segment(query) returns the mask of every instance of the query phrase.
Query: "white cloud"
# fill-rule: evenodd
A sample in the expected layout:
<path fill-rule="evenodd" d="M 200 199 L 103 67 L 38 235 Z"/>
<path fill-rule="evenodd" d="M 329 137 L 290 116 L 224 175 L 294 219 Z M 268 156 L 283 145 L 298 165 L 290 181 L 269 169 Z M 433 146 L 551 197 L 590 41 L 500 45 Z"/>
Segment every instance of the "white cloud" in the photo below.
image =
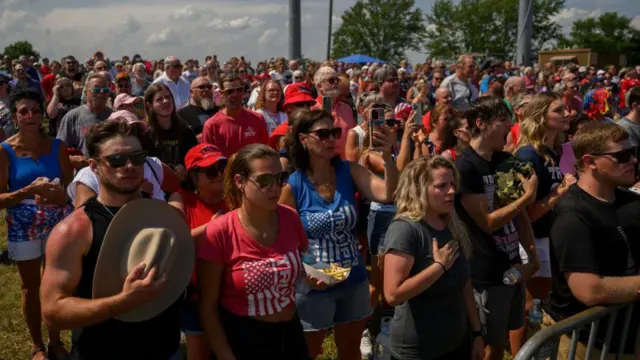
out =
<path fill-rule="evenodd" d="M 640 15 L 638 15 L 631 21 L 631 25 L 637 29 L 640 30 Z"/>
<path fill-rule="evenodd" d="M 261 20 L 254 17 L 245 16 L 238 18 L 226 22 L 219 18 L 213 20 L 206 26 L 213 29 L 218 30 L 222 30 L 226 29 L 231 30 L 244 30 L 257 27 L 263 25 L 264 21 Z"/>
<path fill-rule="evenodd" d="M 196 21 L 200 19 L 204 15 L 205 11 L 192 5 L 188 5 L 169 15 L 170 19 L 185 21 Z"/>
<path fill-rule="evenodd" d="M 127 19 L 121 22 L 122 26 L 121 30 L 126 34 L 129 35 L 138 32 L 142 27 L 142 23 L 131 16 L 130 15 Z"/>
<path fill-rule="evenodd" d="M 147 43 L 151 45 L 174 45 L 180 43 L 180 32 L 172 27 L 168 27 L 161 31 L 150 35 L 147 40 Z"/>
<path fill-rule="evenodd" d="M 258 44 L 263 45 L 265 45 L 271 43 L 276 37 L 278 33 L 277 29 L 272 28 L 267 30 L 263 33 L 263 34 L 258 40 Z"/>

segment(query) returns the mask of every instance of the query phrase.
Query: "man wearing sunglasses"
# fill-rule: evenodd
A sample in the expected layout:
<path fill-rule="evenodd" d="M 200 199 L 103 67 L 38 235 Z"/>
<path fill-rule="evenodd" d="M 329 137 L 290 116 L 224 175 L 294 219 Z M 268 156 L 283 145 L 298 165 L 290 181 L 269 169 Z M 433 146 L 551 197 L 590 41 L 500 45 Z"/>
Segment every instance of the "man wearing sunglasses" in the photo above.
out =
<path fill-rule="evenodd" d="M 611 305 L 631 302 L 638 299 L 640 286 L 640 249 L 637 245 L 637 240 L 640 236 L 640 223 L 637 218 L 640 211 L 640 196 L 626 190 L 635 183 L 636 149 L 631 146 L 626 131 L 617 125 L 591 121 L 572 138 L 579 180 L 558 203 L 554 210 L 555 220 L 551 229 L 551 266 L 553 277 L 553 286 L 545 310 L 554 321 L 560 321 L 581 312 L 594 305 Z M 621 331 L 625 323 L 618 315 L 608 353 L 615 354 L 618 350 Z M 604 341 L 608 321 L 600 321 L 593 358 L 600 358 L 600 349 Z M 631 325 L 623 353 L 632 355 L 638 327 Z M 584 359 L 588 331 L 582 331 L 575 359 Z M 561 340 L 558 358 L 566 358 L 571 343 L 565 335 Z M 639 324 L 640 314 L 637 306 L 631 314 L 631 324 Z"/>
<path fill-rule="evenodd" d="M 229 72 L 221 77 L 220 82 L 220 91 L 226 105 L 224 109 L 219 111 L 204 124 L 202 135 L 202 142 L 212 144 L 216 146 L 223 153 L 225 157 L 229 157 L 246 145 L 257 143 L 268 144 L 268 134 L 265 121 L 262 115 L 253 112 L 245 109 L 242 105 L 243 97 L 245 88 L 241 79 L 234 73 Z"/>
<path fill-rule="evenodd" d="M 72 165 L 78 169 L 82 168 L 88 165 L 87 158 L 88 152 L 87 152 L 85 135 L 92 126 L 105 120 L 111 115 L 112 111 L 107 105 L 107 101 L 109 98 L 110 91 L 107 80 L 101 75 L 96 74 L 89 77 L 84 93 L 86 100 L 86 104 L 71 110 L 62 118 L 56 137 L 62 140 L 70 150 L 70 158 Z"/>
<path fill-rule="evenodd" d="M 314 82 L 318 92 L 316 108 L 322 109 L 323 105 L 323 97 L 327 97 L 331 98 L 332 108 L 331 112 L 333 117 L 334 126 L 342 128 L 342 133 L 347 134 L 349 130 L 355 127 L 356 125 L 352 109 L 345 103 L 338 101 L 340 95 L 340 91 L 339 87 L 340 83 L 337 72 L 331 66 L 323 66 L 314 74 Z M 345 159 L 346 136 L 335 140 L 335 152 L 343 159 Z"/>
<path fill-rule="evenodd" d="M 165 72 L 152 83 L 161 83 L 166 85 L 170 90 L 173 96 L 176 109 L 179 109 L 188 103 L 190 96 L 190 83 L 182 77 L 182 66 L 180 60 L 174 56 L 169 56 L 164 61 L 164 68 Z"/>
<path fill-rule="evenodd" d="M 216 106 L 213 97 L 213 86 L 207 77 L 201 76 L 203 77 L 198 77 L 191 82 L 191 88 L 190 90 L 191 96 L 189 104 L 177 111 L 177 114 L 190 125 L 200 143 L 202 139 L 202 132 L 205 122 L 219 111 L 221 109 Z"/>

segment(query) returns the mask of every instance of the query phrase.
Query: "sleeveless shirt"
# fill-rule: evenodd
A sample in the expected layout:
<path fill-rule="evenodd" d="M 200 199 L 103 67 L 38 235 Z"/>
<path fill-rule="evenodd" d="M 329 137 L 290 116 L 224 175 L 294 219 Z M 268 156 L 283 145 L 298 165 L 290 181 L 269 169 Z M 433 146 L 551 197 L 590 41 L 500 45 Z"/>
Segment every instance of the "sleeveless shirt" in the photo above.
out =
<path fill-rule="evenodd" d="M 104 360 L 118 359 L 123 360 L 154 359 L 163 360 L 168 359 L 178 351 L 180 340 L 179 305 L 180 298 L 175 303 L 157 316 L 146 321 L 138 322 L 123 322 L 112 318 L 106 321 L 83 328 L 78 336 L 74 338 L 72 358 L 76 360 Z M 74 296 L 92 300 L 93 277 L 99 253 L 108 227 L 113 217 L 109 210 L 115 215 L 120 208 L 106 208 L 93 197 L 84 204 L 84 210 L 92 223 L 93 237 L 90 249 L 82 261 L 82 275 Z M 113 276 L 119 276 L 115 270 Z"/>

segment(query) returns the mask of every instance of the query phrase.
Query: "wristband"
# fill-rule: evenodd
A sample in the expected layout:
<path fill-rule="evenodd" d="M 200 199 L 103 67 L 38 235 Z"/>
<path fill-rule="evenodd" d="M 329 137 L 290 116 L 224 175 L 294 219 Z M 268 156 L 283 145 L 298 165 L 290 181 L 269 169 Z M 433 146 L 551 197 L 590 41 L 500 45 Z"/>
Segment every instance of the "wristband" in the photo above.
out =
<path fill-rule="evenodd" d="M 481 330 L 472 330 L 471 332 L 473 340 L 474 339 L 479 337 L 483 337 L 483 334 Z"/>
<path fill-rule="evenodd" d="M 448 272 L 447 271 L 446 267 L 441 263 L 442 262 L 436 261 L 434 259 L 434 263 L 440 265 L 443 269 L 444 273 Z"/>

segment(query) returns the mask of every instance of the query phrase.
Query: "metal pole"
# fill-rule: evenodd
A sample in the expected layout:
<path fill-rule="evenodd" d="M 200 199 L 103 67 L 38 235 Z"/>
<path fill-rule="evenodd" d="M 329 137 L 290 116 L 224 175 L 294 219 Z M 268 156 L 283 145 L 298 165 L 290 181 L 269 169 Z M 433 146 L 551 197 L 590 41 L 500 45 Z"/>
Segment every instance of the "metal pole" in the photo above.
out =
<path fill-rule="evenodd" d="M 328 61 L 331 57 L 331 51 L 332 31 L 332 20 L 333 4 L 333 0 L 329 0 L 329 9 L 328 30 L 327 51 L 327 55 L 326 57 Z"/>
<path fill-rule="evenodd" d="M 289 23 L 289 59 L 301 59 L 301 6 L 300 0 L 290 0 Z"/>
<path fill-rule="evenodd" d="M 519 0 L 518 34 L 517 42 L 516 65 L 522 65 L 527 66 L 531 64 L 530 58 L 531 50 L 532 26 L 532 0 Z"/>

